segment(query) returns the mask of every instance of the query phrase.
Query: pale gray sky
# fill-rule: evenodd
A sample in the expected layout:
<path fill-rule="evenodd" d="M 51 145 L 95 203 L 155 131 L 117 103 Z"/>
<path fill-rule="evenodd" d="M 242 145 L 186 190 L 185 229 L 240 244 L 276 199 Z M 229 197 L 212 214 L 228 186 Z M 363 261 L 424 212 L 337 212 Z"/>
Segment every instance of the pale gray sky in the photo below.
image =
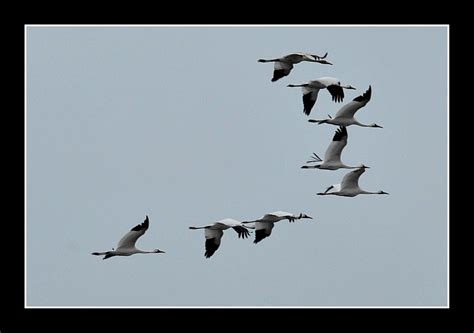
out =
<path fill-rule="evenodd" d="M 297 27 L 163 27 L 62 27 L 28 26 L 27 31 L 27 306 L 442 306 L 447 304 L 447 27 Z M 334 115 L 340 107 L 365 91 L 371 84 L 373 91 L 371 102 L 356 115 L 361 122 L 381 124 L 383 129 L 348 127 L 349 140 L 341 158 L 348 164 L 365 164 L 371 167 L 360 179 L 360 186 L 368 190 L 386 190 L 389 196 L 366 195 L 350 198 L 315 195 L 341 179 L 347 170 L 328 171 L 299 169 L 313 152 L 322 156 L 337 127 L 311 124 L 306 120 Z M 224 233 L 221 246 L 209 260 L 204 257 L 204 232 L 187 229 L 192 225 L 204 225 L 227 217 L 239 220 L 254 219 L 276 210 L 310 214 L 315 219 L 277 223 L 271 236 L 255 245 L 251 239 L 240 240 L 232 229 Z M 346 91 L 344 103 L 333 103 L 327 91 L 321 91 L 310 118 L 304 115 L 300 89 L 286 87 L 288 83 L 298 84 L 323 76 L 334 76 L 358 89 Z M 166 254 L 119 257 L 103 260 L 90 252 L 110 250 L 125 233 L 147 216 L 151 219 L 149 231 L 137 242 L 137 248 L 165 250 Z M 333 66 L 309 63 L 297 64 L 289 76 L 271 83 L 273 64 L 256 63 L 258 58 L 273 58 L 300 51 L 323 55 L 326 51 Z"/>

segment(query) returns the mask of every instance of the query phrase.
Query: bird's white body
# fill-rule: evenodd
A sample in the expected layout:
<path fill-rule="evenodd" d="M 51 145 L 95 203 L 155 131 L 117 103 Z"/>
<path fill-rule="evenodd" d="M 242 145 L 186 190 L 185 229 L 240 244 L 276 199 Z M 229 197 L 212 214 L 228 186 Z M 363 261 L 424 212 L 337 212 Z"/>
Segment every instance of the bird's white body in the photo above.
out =
<path fill-rule="evenodd" d="M 254 242 L 255 244 L 259 242 L 263 239 L 271 235 L 271 231 L 273 228 L 275 223 L 280 221 L 286 219 L 290 222 L 294 222 L 296 219 L 300 219 L 305 218 L 312 219 L 312 218 L 302 213 L 298 215 L 295 215 L 291 213 L 282 211 L 277 211 L 272 213 L 266 214 L 260 218 L 256 220 L 241 222 L 244 223 L 254 223 L 255 227 L 255 238 Z"/>
<path fill-rule="evenodd" d="M 232 228 L 238 233 L 238 238 L 247 238 L 249 235 L 248 227 L 247 227 L 240 222 L 236 220 L 230 218 L 226 218 L 205 226 L 195 227 L 189 227 L 189 229 L 204 229 L 205 237 L 206 240 L 205 245 L 206 250 L 205 255 L 206 258 L 210 258 L 219 247 L 221 242 L 221 239 L 223 235 L 223 231 Z"/>
<path fill-rule="evenodd" d="M 362 190 L 359 186 L 358 181 L 361 175 L 365 172 L 365 168 L 360 168 L 346 174 L 343 178 L 341 183 L 332 185 L 327 188 L 325 192 L 321 193 L 318 193 L 318 195 L 335 195 L 339 196 L 352 197 L 356 196 L 360 194 L 388 194 L 387 192 L 381 191 L 373 192 Z"/>
<path fill-rule="evenodd" d="M 133 228 L 120 239 L 115 250 L 102 252 L 93 252 L 92 255 L 105 255 L 103 259 L 106 259 L 115 256 L 129 256 L 134 254 L 143 253 L 165 253 L 158 249 L 147 251 L 140 250 L 135 247 L 136 242 L 147 230 L 149 226 L 149 220 L 147 215 L 144 222 L 138 225 Z"/>
<path fill-rule="evenodd" d="M 303 96 L 304 114 L 309 115 L 317 99 L 319 91 L 326 88 L 331 95 L 334 102 L 342 102 L 344 98 L 344 93 L 343 89 L 356 89 L 350 85 L 342 85 L 339 79 L 332 77 L 322 77 L 315 80 L 309 81 L 307 83 L 295 85 L 293 84 L 288 85 L 288 87 L 302 87 Z"/>
<path fill-rule="evenodd" d="M 309 122 L 315 122 L 319 124 L 327 123 L 328 124 L 340 126 L 348 126 L 355 125 L 363 127 L 375 127 L 380 128 L 382 127 L 374 123 L 372 124 L 363 124 L 358 121 L 354 116 L 357 111 L 364 106 L 370 101 L 371 97 L 371 86 L 369 86 L 368 90 L 363 94 L 355 98 L 350 102 L 341 107 L 333 118 L 318 120 L 310 119 Z"/>
<path fill-rule="evenodd" d="M 313 153 L 313 160 L 306 163 L 321 162 L 319 165 L 303 166 L 301 168 L 308 169 L 315 168 L 325 170 L 336 170 L 341 168 L 354 169 L 362 167 L 367 168 L 365 165 L 353 166 L 349 166 L 345 164 L 341 161 L 341 155 L 342 151 L 347 144 L 348 133 L 345 127 L 342 126 L 338 129 L 337 129 L 333 138 L 325 153 L 323 161 L 319 157 L 319 156 Z"/>
<path fill-rule="evenodd" d="M 327 52 L 323 57 L 306 53 L 297 52 L 279 58 L 271 59 L 259 59 L 258 62 L 274 62 L 274 68 L 273 77 L 270 81 L 274 82 L 285 76 L 289 75 L 294 65 L 304 61 L 311 62 L 318 62 L 324 64 L 332 64 L 323 59 L 327 56 Z"/>

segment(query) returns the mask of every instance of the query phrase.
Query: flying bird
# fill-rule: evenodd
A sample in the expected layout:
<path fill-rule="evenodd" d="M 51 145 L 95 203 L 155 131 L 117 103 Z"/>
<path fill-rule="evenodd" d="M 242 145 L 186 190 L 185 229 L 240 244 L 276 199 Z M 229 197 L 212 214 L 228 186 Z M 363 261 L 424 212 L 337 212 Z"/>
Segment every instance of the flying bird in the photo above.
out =
<path fill-rule="evenodd" d="M 303 95 L 303 102 L 304 108 L 303 112 L 307 115 L 309 115 L 316 101 L 318 96 L 319 90 L 323 89 L 327 89 L 332 96 L 332 100 L 335 102 L 342 102 L 344 98 L 344 93 L 343 89 L 357 89 L 349 85 L 342 85 L 339 79 L 331 77 L 321 77 L 321 78 L 314 80 L 308 82 L 303 84 L 290 84 L 286 87 L 302 87 Z"/>
<path fill-rule="evenodd" d="M 273 77 L 270 81 L 274 82 L 278 80 L 283 77 L 288 76 L 293 68 L 293 65 L 302 62 L 302 61 L 315 62 L 332 65 L 331 63 L 325 60 L 327 53 L 322 57 L 315 55 L 304 53 L 293 53 L 280 58 L 272 59 L 259 59 L 258 62 L 274 62 L 274 68 Z"/>
<path fill-rule="evenodd" d="M 343 148 L 347 145 L 347 141 L 348 135 L 346 127 L 342 126 L 337 129 L 333 138 L 326 151 L 324 157 L 323 161 L 317 154 L 313 153 L 312 160 L 306 162 L 308 163 L 321 162 L 321 164 L 308 166 L 307 165 L 300 167 L 306 169 L 314 168 L 326 170 L 336 170 L 342 168 L 350 169 L 363 168 L 370 168 L 362 164 L 358 166 L 349 166 L 345 164 L 341 161 L 341 155 Z"/>
<path fill-rule="evenodd" d="M 219 248 L 223 234 L 223 230 L 227 229 L 232 228 L 238 233 L 238 238 L 247 238 L 250 233 L 247 226 L 245 226 L 240 222 L 231 218 L 227 218 L 206 226 L 196 227 L 192 226 L 188 228 L 193 230 L 200 229 L 204 229 L 205 235 L 205 257 L 210 258 L 216 251 Z"/>
<path fill-rule="evenodd" d="M 166 253 L 158 249 L 150 251 L 143 251 L 136 248 L 135 244 L 139 237 L 141 237 L 147 230 L 149 226 L 149 219 L 147 215 L 143 223 L 139 224 L 134 227 L 126 234 L 119 240 L 116 250 L 112 249 L 112 251 L 100 252 L 93 252 L 92 255 L 106 255 L 102 258 L 105 259 L 115 256 L 128 256 L 139 253 Z"/>
<path fill-rule="evenodd" d="M 344 176 L 341 183 L 329 186 L 325 191 L 321 193 L 316 193 L 319 195 L 334 195 L 341 196 L 352 197 L 356 196 L 360 194 L 390 194 L 381 190 L 376 192 L 371 192 L 363 190 L 359 187 L 358 182 L 360 176 L 365 172 L 365 168 L 359 168 L 348 173 Z"/>
<path fill-rule="evenodd" d="M 365 106 L 370 100 L 372 91 L 370 85 L 368 90 L 363 94 L 353 99 L 353 100 L 342 107 L 340 109 L 336 114 L 334 118 L 329 117 L 328 119 L 316 120 L 318 119 L 310 119 L 307 121 L 316 123 L 321 124 L 325 123 L 334 125 L 343 126 L 357 125 L 362 127 L 366 127 L 383 128 L 375 123 L 369 124 L 360 124 L 354 116 L 357 111 L 361 108 Z"/>
<path fill-rule="evenodd" d="M 262 217 L 256 220 L 250 221 L 245 221 L 241 223 L 245 224 L 250 223 L 255 223 L 255 237 L 254 242 L 255 244 L 259 242 L 263 239 L 270 236 L 275 223 L 280 221 L 286 219 L 290 222 L 293 222 L 298 219 L 311 219 L 313 218 L 305 214 L 301 213 L 297 216 L 291 213 L 286 212 L 282 211 L 277 211 L 272 213 L 266 214 Z"/>

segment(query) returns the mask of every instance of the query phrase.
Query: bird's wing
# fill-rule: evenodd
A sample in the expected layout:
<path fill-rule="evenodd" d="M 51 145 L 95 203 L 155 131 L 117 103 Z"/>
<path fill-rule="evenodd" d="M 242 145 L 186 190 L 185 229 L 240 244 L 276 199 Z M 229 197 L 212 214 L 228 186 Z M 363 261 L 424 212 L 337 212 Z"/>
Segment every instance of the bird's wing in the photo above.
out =
<path fill-rule="evenodd" d="M 371 97 L 371 86 L 369 86 L 369 89 L 363 94 L 355 98 L 350 102 L 345 105 L 336 113 L 335 118 L 352 118 L 357 111 L 361 108 L 363 107 L 370 101 Z"/>
<path fill-rule="evenodd" d="M 365 172 L 365 168 L 360 168 L 352 171 L 346 174 L 343 178 L 341 184 L 341 190 L 348 189 L 355 189 L 359 187 L 358 182 L 360 176 Z"/>
<path fill-rule="evenodd" d="M 314 55 L 310 55 L 313 57 L 318 60 L 325 59 L 327 57 L 328 53 L 326 52 L 324 56 L 320 57 L 322 56 Z"/>
<path fill-rule="evenodd" d="M 319 89 L 304 87 L 302 87 L 303 95 L 303 97 L 304 113 L 309 116 L 314 105 L 317 99 L 319 91 Z"/>
<path fill-rule="evenodd" d="M 221 239 L 223 235 L 223 231 L 221 230 L 209 229 L 205 229 L 205 239 L 206 237 L 205 246 L 205 257 L 207 258 L 211 257 L 214 253 L 219 247 L 221 242 Z"/>
<path fill-rule="evenodd" d="M 120 239 L 117 245 L 117 250 L 123 248 L 134 248 L 137 240 L 140 237 L 145 233 L 149 226 L 149 220 L 147 215 L 146 218 L 143 223 L 139 224 L 134 227 L 126 234 Z"/>
<path fill-rule="evenodd" d="M 274 68 L 273 77 L 271 81 L 274 82 L 285 76 L 289 75 L 293 67 L 294 66 L 290 63 L 280 61 L 276 61 L 274 64 Z"/>
<path fill-rule="evenodd" d="M 332 96 L 332 100 L 335 102 L 342 102 L 344 98 L 344 92 L 342 87 L 338 85 L 329 85 L 328 84 L 327 89 Z"/>
<path fill-rule="evenodd" d="M 285 218 L 291 216 L 293 216 L 293 214 L 288 212 L 282 211 L 277 211 L 264 215 L 267 216 L 280 217 Z"/>
<path fill-rule="evenodd" d="M 343 149 L 347 144 L 347 139 L 348 135 L 347 130 L 345 126 L 340 126 L 336 131 L 334 136 L 332 140 L 325 153 L 324 162 L 341 162 L 341 154 Z"/>
<path fill-rule="evenodd" d="M 247 238 L 250 234 L 250 233 L 247 228 L 246 228 L 242 226 L 233 226 L 235 227 L 231 227 L 238 233 L 238 237 L 241 238 Z"/>
<path fill-rule="evenodd" d="M 259 242 L 263 239 L 271 235 L 271 231 L 275 223 L 271 222 L 256 222 L 255 225 L 256 228 L 255 233 L 255 238 L 254 242 L 255 244 Z"/>

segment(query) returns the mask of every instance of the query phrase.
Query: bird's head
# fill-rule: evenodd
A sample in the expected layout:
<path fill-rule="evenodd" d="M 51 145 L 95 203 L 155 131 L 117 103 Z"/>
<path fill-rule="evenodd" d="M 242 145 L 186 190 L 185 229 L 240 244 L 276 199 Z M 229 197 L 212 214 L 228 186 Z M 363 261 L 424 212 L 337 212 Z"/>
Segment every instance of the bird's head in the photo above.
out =
<path fill-rule="evenodd" d="M 319 59 L 321 60 L 316 60 L 316 62 L 323 64 L 333 65 L 333 64 L 323 59 Z"/>
<path fill-rule="evenodd" d="M 370 168 L 370 167 L 363 164 L 362 164 L 358 167 L 361 168 L 365 168 L 363 169 L 369 168 Z"/>
<path fill-rule="evenodd" d="M 303 218 L 308 219 L 313 219 L 313 218 L 303 213 L 300 213 L 299 218 L 300 219 L 305 219 Z"/>
<path fill-rule="evenodd" d="M 156 249 L 155 248 L 154 253 L 165 253 L 165 252 L 158 249 Z"/>
<path fill-rule="evenodd" d="M 390 194 L 384 191 L 381 190 L 376 193 L 378 194 L 388 194 L 386 195 Z"/>
<path fill-rule="evenodd" d="M 370 127 L 379 128 L 383 128 L 383 127 L 378 125 L 374 123 L 373 123 L 368 126 Z"/>
<path fill-rule="evenodd" d="M 346 89 L 349 89 L 356 90 L 356 88 L 350 85 L 345 86 Z"/>

